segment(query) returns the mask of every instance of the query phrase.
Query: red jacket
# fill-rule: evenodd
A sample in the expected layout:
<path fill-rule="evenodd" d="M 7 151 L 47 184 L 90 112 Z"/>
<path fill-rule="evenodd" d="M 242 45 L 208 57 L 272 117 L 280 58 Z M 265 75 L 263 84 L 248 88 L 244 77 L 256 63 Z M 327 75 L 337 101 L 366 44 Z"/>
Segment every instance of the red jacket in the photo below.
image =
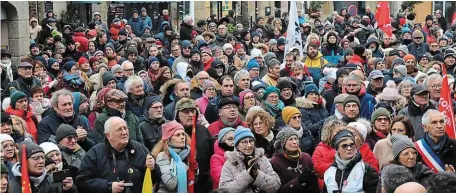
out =
<path fill-rule="evenodd" d="M 313 160 L 315 170 L 318 176 L 318 181 L 320 190 L 324 189 L 323 188 L 324 182 L 323 180 L 325 171 L 333 164 L 335 158 L 336 150 L 331 147 L 321 142 L 317 145 L 317 146 L 312 156 L 312 162 Z"/>
<path fill-rule="evenodd" d="M 216 140 L 216 141 L 214 144 L 214 153 L 211 157 L 210 162 L 210 174 L 212 179 L 213 189 L 214 190 L 218 189 L 220 178 L 223 166 L 226 160 L 224 156 L 225 151 L 218 146 L 218 140 Z"/>
<path fill-rule="evenodd" d="M 206 71 L 210 68 L 212 67 L 212 61 L 214 61 L 214 58 L 211 58 L 208 62 L 203 64 L 204 71 Z"/>
<path fill-rule="evenodd" d="M 208 129 L 211 135 L 213 136 L 218 135 L 219 131 L 225 128 L 230 126 L 225 126 L 223 122 L 220 119 L 216 121 L 209 125 Z M 240 119 L 240 117 L 239 116 L 236 122 L 236 123 L 231 127 L 235 129 L 240 125 L 244 126 L 242 127 L 247 127 L 247 124 Z"/>
<path fill-rule="evenodd" d="M 80 46 L 78 47 L 78 51 L 83 52 L 87 52 L 88 50 L 88 45 L 89 41 L 88 40 L 85 36 L 85 33 L 83 32 L 75 32 L 73 38 L 73 40 L 76 44 L 76 42 L 80 43 Z"/>
<path fill-rule="evenodd" d="M 367 143 L 364 143 L 358 150 L 360 153 L 362 157 L 363 161 L 369 163 L 378 173 L 379 171 L 379 164 L 375 156 Z"/>
<path fill-rule="evenodd" d="M 31 107 L 29 105 L 27 111 L 25 111 L 14 109 L 10 106 L 4 111 L 10 114 L 10 115 L 14 115 L 19 117 L 23 119 L 26 123 L 26 132 L 32 135 L 35 141 L 37 141 L 37 120 L 32 111 Z"/>
<path fill-rule="evenodd" d="M 120 30 L 122 26 L 121 25 L 111 24 L 110 27 L 111 39 L 115 40 L 116 42 L 118 39 L 118 35 Z"/>

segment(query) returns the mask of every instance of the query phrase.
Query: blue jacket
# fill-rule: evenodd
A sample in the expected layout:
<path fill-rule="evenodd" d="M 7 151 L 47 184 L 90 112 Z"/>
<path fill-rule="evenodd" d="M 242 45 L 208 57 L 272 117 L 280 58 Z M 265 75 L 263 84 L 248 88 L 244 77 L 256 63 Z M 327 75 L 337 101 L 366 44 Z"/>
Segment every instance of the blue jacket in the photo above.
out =
<path fill-rule="evenodd" d="M 149 16 L 143 17 L 142 16 L 140 17 L 143 22 L 143 26 L 142 31 L 144 31 L 145 27 L 149 27 L 149 29 L 152 29 L 152 21 L 150 17 Z"/>
<path fill-rule="evenodd" d="M 360 94 L 358 97 L 360 101 L 361 109 L 360 113 L 360 117 L 370 120 L 374 110 L 374 106 L 376 105 L 376 101 L 374 97 L 371 95 L 367 93 L 366 94 L 364 89 L 364 94 Z"/>
<path fill-rule="evenodd" d="M 411 54 L 417 58 L 419 56 L 424 54 L 430 50 L 428 44 L 423 42 L 419 45 L 418 46 L 415 42 L 411 43 L 407 46 L 410 54 Z"/>
<path fill-rule="evenodd" d="M 139 16 L 137 19 L 131 18 L 128 22 L 128 23 L 131 27 L 132 31 L 135 35 L 137 37 L 143 36 L 142 35 L 143 25 L 144 27 L 142 19 Z"/>

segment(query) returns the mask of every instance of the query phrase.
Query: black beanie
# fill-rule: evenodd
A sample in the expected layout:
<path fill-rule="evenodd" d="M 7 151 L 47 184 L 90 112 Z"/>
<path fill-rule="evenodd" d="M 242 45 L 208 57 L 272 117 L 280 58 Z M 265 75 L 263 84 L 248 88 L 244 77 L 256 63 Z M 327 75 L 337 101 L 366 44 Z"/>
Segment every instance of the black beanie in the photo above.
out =
<path fill-rule="evenodd" d="M 349 75 L 349 70 L 346 68 L 339 68 L 336 72 L 336 79 L 337 79 L 341 77 L 344 75 Z"/>
<path fill-rule="evenodd" d="M 102 76 L 103 86 L 106 86 L 109 81 L 113 80 L 117 82 L 116 78 L 113 73 L 108 71 L 109 72 L 105 72 Z"/>
<path fill-rule="evenodd" d="M 433 56 L 432 60 L 435 61 L 444 62 L 444 57 L 442 55 L 438 54 L 437 54 Z"/>
<path fill-rule="evenodd" d="M 289 89 L 295 90 L 293 87 L 292 83 L 290 81 L 286 80 L 281 80 L 283 81 L 278 82 L 277 87 L 280 91 L 286 88 L 291 88 Z"/>
<path fill-rule="evenodd" d="M 355 46 L 353 50 L 354 50 L 354 54 L 359 55 L 357 56 L 362 56 L 364 53 L 366 49 L 365 47 L 361 45 L 356 45 L 358 46 Z"/>
<path fill-rule="evenodd" d="M 9 123 L 10 125 L 12 124 L 12 120 L 10 114 L 9 114 L 5 112 L 1 112 L 1 123 Z"/>
<path fill-rule="evenodd" d="M 61 141 L 64 138 L 68 136 L 77 136 L 76 130 L 70 125 L 66 124 L 61 124 L 58 128 L 56 132 L 55 138 L 57 143 Z"/>
<path fill-rule="evenodd" d="M 27 159 L 31 157 L 32 155 L 40 152 L 44 153 L 44 152 L 43 148 L 36 144 L 30 140 L 24 140 L 20 145 L 19 153 L 20 159 L 21 161 L 22 159 L 22 145 L 25 145 L 26 147 L 25 149 L 26 153 L 26 157 Z"/>
<path fill-rule="evenodd" d="M 340 142 L 345 138 L 349 138 L 353 140 L 353 142 L 355 142 L 355 138 L 352 132 L 348 130 L 344 129 L 345 130 L 341 130 L 338 132 L 336 134 L 333 138 L 331 143 L 333 148 L 337 150 L 337 148 Z"/>

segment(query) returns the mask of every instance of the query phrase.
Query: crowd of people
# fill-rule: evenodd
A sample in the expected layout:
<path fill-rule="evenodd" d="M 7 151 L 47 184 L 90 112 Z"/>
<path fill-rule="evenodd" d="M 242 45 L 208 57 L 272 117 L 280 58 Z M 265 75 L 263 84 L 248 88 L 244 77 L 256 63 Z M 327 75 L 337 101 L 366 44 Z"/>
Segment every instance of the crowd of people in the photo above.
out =
<path fill-rule="evenodd" d="M 445 133 L 447 118 L 438 110 L 445 70 L 452 99 L 456 99 L 455 91 L 456 23 L 448 23 L 440 10 L 427 16 L 423 25 L 415 20 L 415 15 L 407 6 L 391 16 L 392 36 L 375 27 L 375 16 L 367 5 L 360 14 L 351 16 L 345 8 L 324 18 L 318 13 L 305 14 L 298 10 L 300 30 L 304 44 L 301 52 L 294 46 L 286 53 L 288 13 L 279 18 L 272 16 L 258 17 L 249 28 L 234 20 L 232 10 L 225 18 L 193 21 L 191 16 L 185 16 L 180 26 L 173 27 L 167 10 L 157 19 L 151 20 L 145 8 L 134 12 L 129 20 L 116 18 L 108 26 L 96 12 L 87 28 L 70 26 L 60 22 L 50 9 L 40 24 L 34 16 L 30 20 L 30 53 L 21 57 L 19 63 L 12 63 L 8 50 L 1 50 L 1 98 L 2 102 L 0 140 L 1 147 L 1 193 L 21 193 L 24 187 L 21 178 L 27 170 L 33 193 L 65 193 L 86 192 L 141 193 L 146 172 L 150 170 L 155 193 L 186 193 L 191 184 L 197 193 L 220 192 L 240 193 L 311 192 L 344 192 L 391 193 L 456 192 L 456 140 Z M 63 179 L 52 175 L 65 170 Z M 189 181 L 188 174 L 195 172 L 195 181 Z"/>

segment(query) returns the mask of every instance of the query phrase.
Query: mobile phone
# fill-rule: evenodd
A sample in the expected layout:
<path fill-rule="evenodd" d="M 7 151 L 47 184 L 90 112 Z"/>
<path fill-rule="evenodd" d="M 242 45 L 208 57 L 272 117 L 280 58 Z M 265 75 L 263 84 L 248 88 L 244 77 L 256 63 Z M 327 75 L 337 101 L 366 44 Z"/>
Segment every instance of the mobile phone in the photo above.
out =
<path fill-rule="evenodd" d="M 54 182 L 61 182 L 66 179 L 66 178 L 70 176 L 70 171 L 67 169 L 63 169 L 65 170 L 53 172 L 53 178 Z"/>
<path fill-rule="evenodd" d="M 124 182 L 124 187 L 132 187 L 133 185 L 133 183 L 129 182 L 125 183 Z"/>

